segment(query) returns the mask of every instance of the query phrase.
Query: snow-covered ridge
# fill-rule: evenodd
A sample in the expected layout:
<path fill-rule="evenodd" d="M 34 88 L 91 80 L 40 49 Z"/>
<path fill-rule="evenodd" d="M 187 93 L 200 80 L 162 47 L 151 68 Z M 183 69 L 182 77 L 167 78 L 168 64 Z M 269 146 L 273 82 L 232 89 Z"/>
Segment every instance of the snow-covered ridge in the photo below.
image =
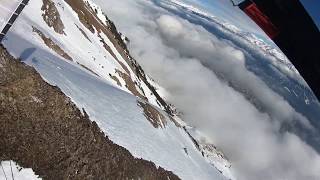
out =
<path fill-rule="evenodd" d="M 76 104 L 79 109 L 84 109 L 92 121 L 96 121 L 102 131 L 115 143 L 128 149 L 135 157 L 149 160 L 184 179 L 228 179 L 217 170 L 220 162 L 211 161 L 196 147 L 195 143 L 188 133 L 180 126 L 185 126 L 178 116 L 174 116 L 174 109 L 164 101 L 154 88 L 154 84 L 139 65 L 130 55 L 123 42 L 124 36 L 117 31 L 114 25 L 94 2 L 90 0 L 35 0 L 30 2 L 7 36 L 4 45 L 13 56 L 19 57 L 26 63 L 34 67 L 47 82 L 60 88 Z M 53 19 L 49 17 L 51 13 L 56 14 Z"/>
<path fill-rule="evenodd" d="M 234 180 L 236 179 L 233 174 L 231 170 L 232 165 L 229 161 L 225 156 L 222 151 L 219 150 L 213 143 L 209 141 L 209 138 L 205 136 L 200 132 L 194 128 L 187 126 L 184 129 L 193 141 L 198 150 L 200 151 L 202 155 L 206 160 L 209 163 L 213 166 L 221 173 L 230 180 Z"/>

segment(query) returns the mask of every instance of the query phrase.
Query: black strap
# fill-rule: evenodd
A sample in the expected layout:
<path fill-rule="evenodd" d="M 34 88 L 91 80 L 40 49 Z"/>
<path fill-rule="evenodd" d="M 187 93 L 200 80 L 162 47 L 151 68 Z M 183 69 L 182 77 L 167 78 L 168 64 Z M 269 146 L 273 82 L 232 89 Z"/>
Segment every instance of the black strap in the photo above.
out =
<path fill-rule="evenodd" d="M 5 36 L 8 32 L 12 26 L 13 24 L 21 13 L 25 6 L 28 4 L 29 0 L 23 0 L 19 5 L 13 14 L 10 18 L 8 22 L 1 32 L 0 35 L 0 43 L 4 38 Z"/>

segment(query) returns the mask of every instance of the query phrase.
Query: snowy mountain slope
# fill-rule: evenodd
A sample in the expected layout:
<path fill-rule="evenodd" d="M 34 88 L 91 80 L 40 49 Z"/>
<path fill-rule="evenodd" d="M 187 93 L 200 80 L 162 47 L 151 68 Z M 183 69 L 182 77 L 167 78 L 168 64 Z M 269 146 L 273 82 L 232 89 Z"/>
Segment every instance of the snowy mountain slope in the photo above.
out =
<path fill-rule="evenodd" d="M 225 164 L 227 160 L 222 157 L 217 160 L 208 162 L 186 130 L 180 127 L 179 118 L 175 116 L 170 117 L 173 113 L 172 108 L 166 104 L 151 84 L 150 79 L 146 76 L 141 68 L 130 56 L 122 40 L 127 38 L 118 34 L 113 24 L 92 1 L 58 0 L 33 0 L 26 8 L 9 33 L 4 44 L 11 54 L 22 59 L 26 63 L 34 67 L 46 81 L 59 87 L 80 109 L 84 109 L 88 114 L 91 120 L 96 122 L 112 141 L 126 148 L 136 157 L 152 161 L 157 165 L 171 171 L 183 179 L 227 179 L 219 171 L 225 171 L 227 175 L 231 173 L 229 168 L 219 170 L 219 163 Z"/>
<path fill-rule="evenodd" d="M 151 162 L 142 159 L 134 158 L 130 152 L 124 148 L 112 142 L 98 126 L 94 121 L 91 121 L 86 113 L 82 113 L 70 99 L 57 87 L 52 86 L 44 81 L 34 68 L 28 66 L 11 56 L 1 44 L 0 49 L 0 125 L 2 128 L 0 132 L 0 161 L 13 160 L 23 167 L 28 168 L 32 168 L 37 175 L 44 179 L 144 179 L 175 180 L 180 179 L 171 172 L 169 172 Z"/>
<path fill-rule="evenodd" d="M 230 170 L 232 166 L 228 159 L 224 156 L 223 152 L 218 149 L 212 142 L 208 141 L 209 138 L 205 136 L 200 132 L 194 128 L 188 127 L 184 127 L 184 128 L 190 137 L 194 142 L 195 143 L 197 148 L 205 158 L 207 162 L 208 162 L 213 165 L 216 169 L 226 177 L 231 180 L 236 179 Z"/>

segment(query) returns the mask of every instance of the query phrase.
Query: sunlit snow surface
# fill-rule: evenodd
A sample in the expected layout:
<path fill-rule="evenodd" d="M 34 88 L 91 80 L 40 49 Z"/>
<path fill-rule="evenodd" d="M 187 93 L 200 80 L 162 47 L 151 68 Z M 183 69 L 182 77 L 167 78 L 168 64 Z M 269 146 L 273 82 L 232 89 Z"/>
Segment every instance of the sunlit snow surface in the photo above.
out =
<path fill-rule="evenodd" d="M 33 170 L 29 168 L 22 168 L 13 161 L 2 161 L 1 164 L 0 175 L 0 179 L 3 180 L 41 180 L 41 178 L 40 178 L 36 175 L 35 174 Z"/>

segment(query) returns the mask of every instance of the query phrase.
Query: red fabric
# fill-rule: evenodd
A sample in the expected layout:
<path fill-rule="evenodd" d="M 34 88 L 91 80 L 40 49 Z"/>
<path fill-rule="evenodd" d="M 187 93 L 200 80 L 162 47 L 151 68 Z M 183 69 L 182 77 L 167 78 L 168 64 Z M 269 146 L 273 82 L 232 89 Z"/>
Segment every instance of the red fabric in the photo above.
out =
<path fill-rule="evenodd" d="M 244 9 L 244 12 L 263 29 L 266 34 L 272 39 L 278 35 L 279 34 L 279 30 L 264 13 L 262 13 L 255 3 L 252 3 Z"/>

